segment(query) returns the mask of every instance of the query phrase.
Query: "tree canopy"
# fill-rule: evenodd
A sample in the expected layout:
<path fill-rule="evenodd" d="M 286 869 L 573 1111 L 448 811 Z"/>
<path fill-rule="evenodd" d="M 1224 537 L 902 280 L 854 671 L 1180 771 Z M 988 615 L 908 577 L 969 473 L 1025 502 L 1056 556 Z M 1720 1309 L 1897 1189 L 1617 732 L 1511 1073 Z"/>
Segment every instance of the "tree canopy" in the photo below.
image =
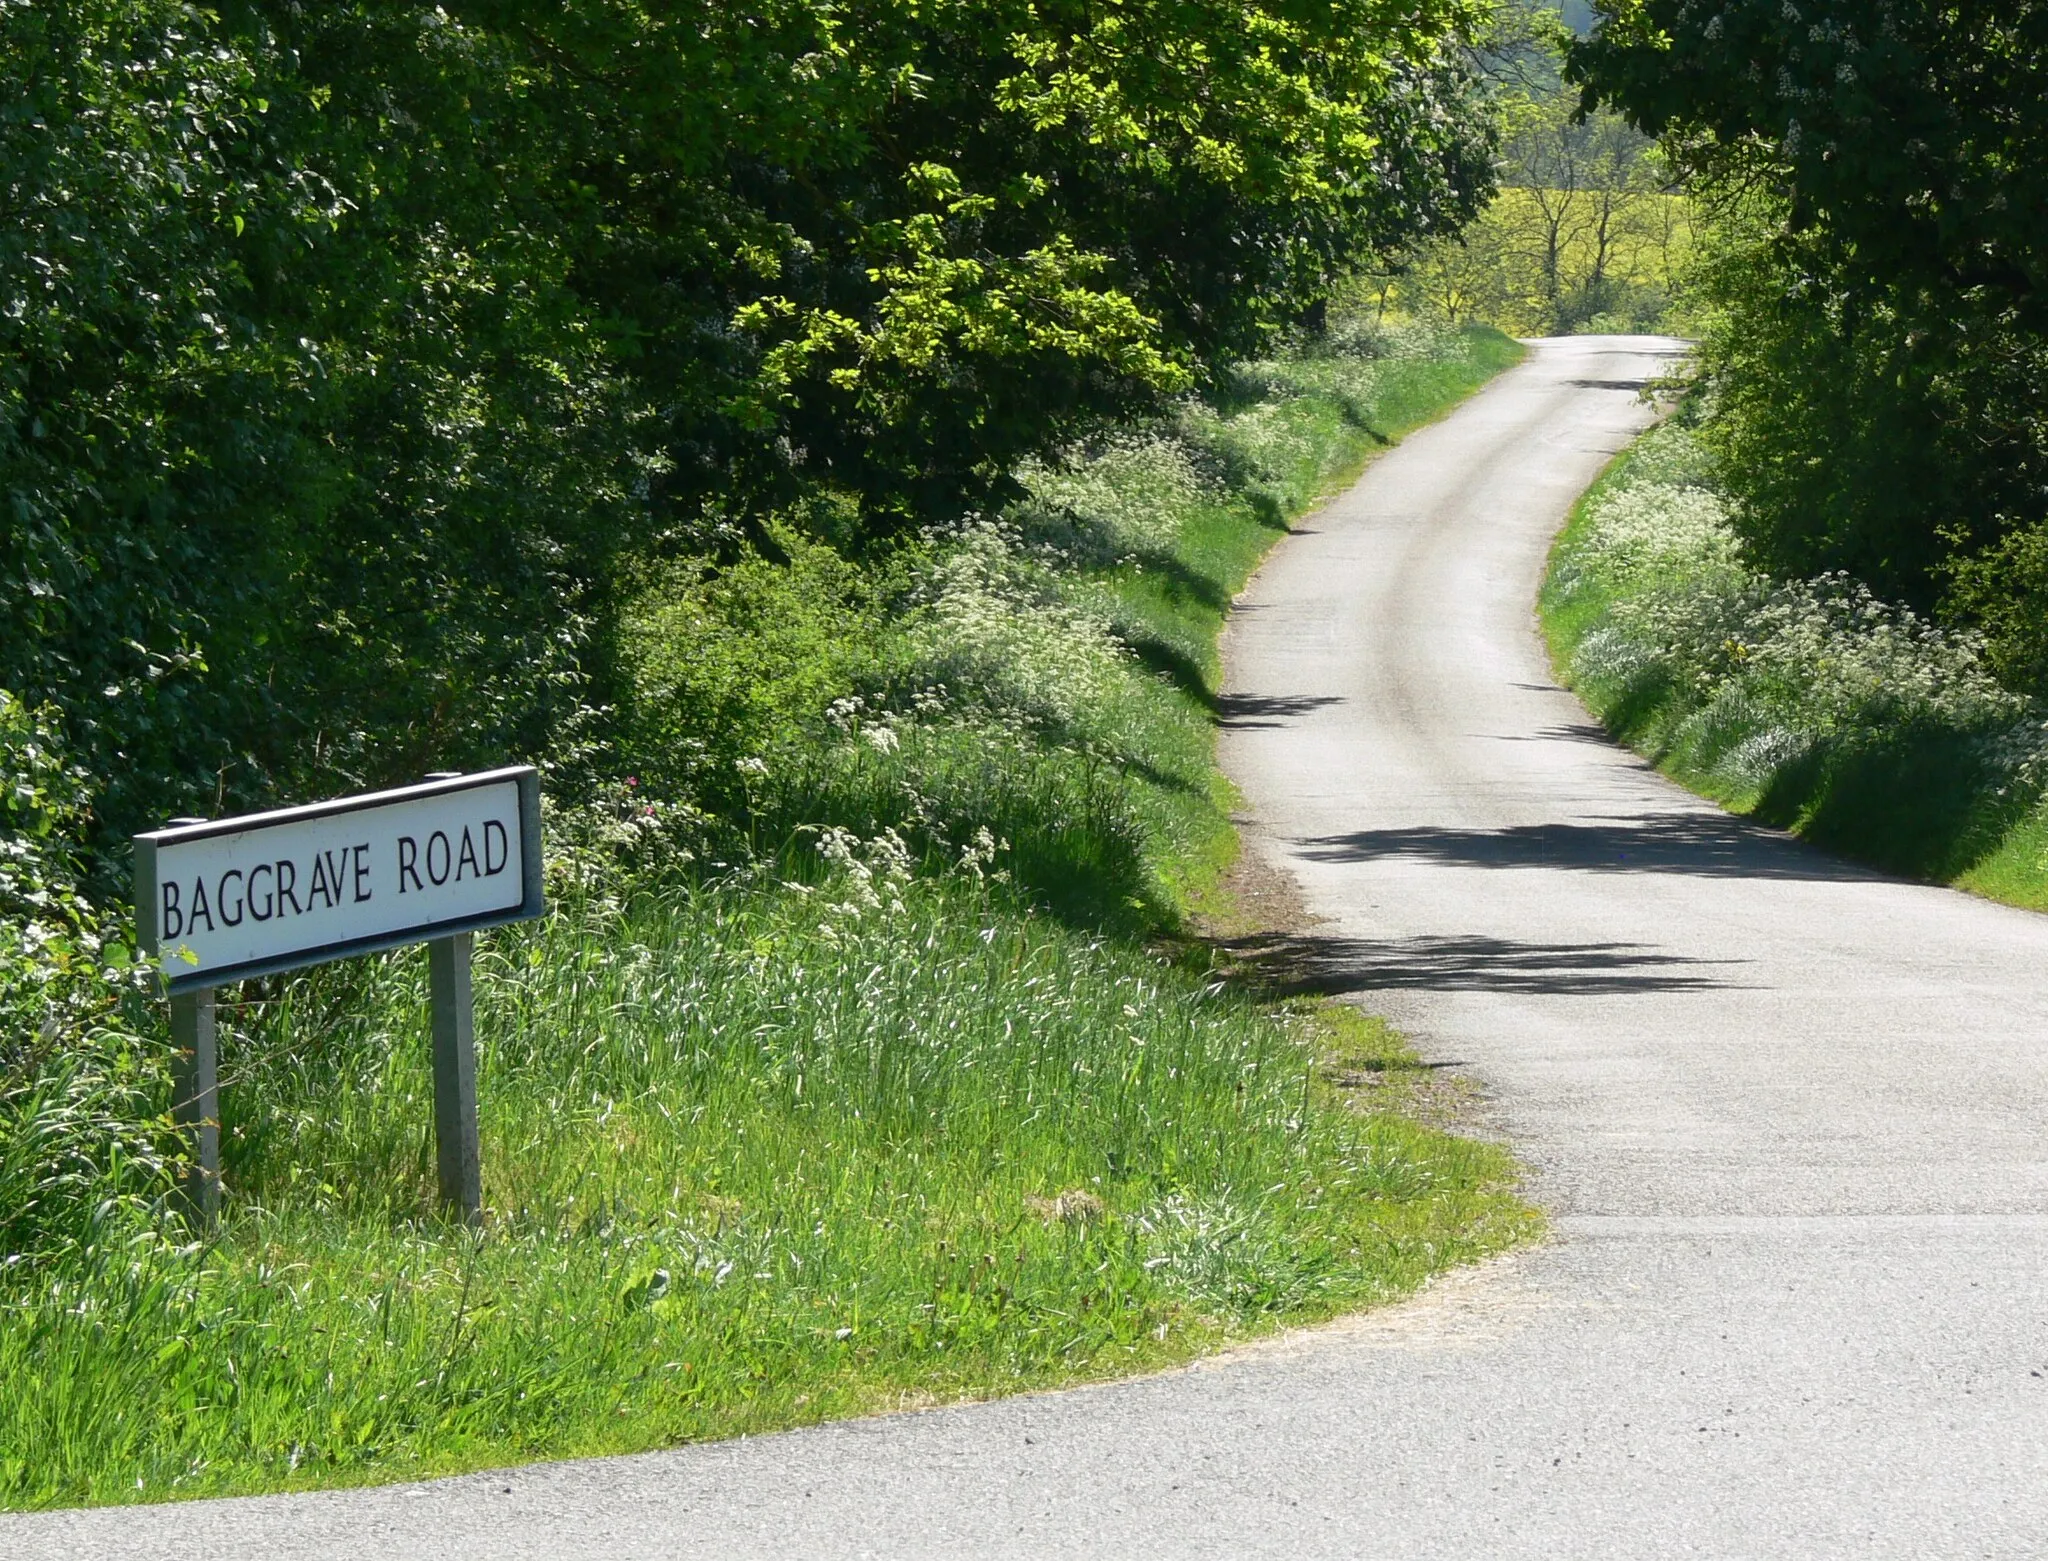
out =
<path fill-rule="evenodd" d="M 1571 66 L 1590 103 L 1610 103 L 1663 139 L 1668 155 L 1720 211 L 1721 254 L 1706 287 L 1721 309 L 1708 323 L 1702 355 L 1721 413 L 1711 422 L 1746 543 L 1763 566 L 1787 575 L 1847 569 L 1880 591 L 1989 632 L 1994 661 L 2015 685 L 2048 693 L 2048 429 L 2038 393 L 2048 370 L 2048 175 L 2037 152 L 2048 129 L 2048 5 L 2018 0 L 1919 5 L 1895 0 L 1614 0 L 1595 35 L 1574 47 Z"/>
<path fill-rule="evenodd" d="M 1647 132 L 1664 137 L 1687 171 L 1715 180 L 1765 183 L 1783 194 L 1787 230 L 1811 237 L 1845 281 L 1888 293 L 1903 288 L 1941 294 L 1977 293 L 2038 331 L 2048 299 L 2048 171 L 2037 154 L 2048 129 L 2048 6 L 2029 0 L 1977 0 L 1931 5 L 1891 0 L 1616 0 L 1596 34 L 1574 49 L 1574 70 L 1593 98 L 1617 105 Z"/>
<path fill-rule="evenodd" d="M 1346 268 L 1466 218 L 1489 193 L 1490 139 L 1465 60 L 1474 0 L 755 0 L 352 0 L 310 7 L 293 0 L 16 0 L 0 5 L 0 273 L 1 687 L 61 711 L 68 736 L 102 781 L 101 826 L 120 831 L 161 813 L 519 753 L 573 753 L 616 690 L 610 637 L 639 560 L 681 552 L 726 557 L 774 512 L 831 515 L 834 541 L 855 548 L 999 494 L 1015 460 L 1195 384 L 1302 315 Z"/>

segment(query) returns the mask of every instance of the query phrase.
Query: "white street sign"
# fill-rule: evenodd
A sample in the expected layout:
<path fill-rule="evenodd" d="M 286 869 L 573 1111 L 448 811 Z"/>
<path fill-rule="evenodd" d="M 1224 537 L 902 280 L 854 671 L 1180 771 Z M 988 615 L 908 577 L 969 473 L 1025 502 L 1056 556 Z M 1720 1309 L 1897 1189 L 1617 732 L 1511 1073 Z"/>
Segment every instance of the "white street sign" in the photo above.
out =
<path fill-rule="evenodd" d="M 422 785 L 245 817 L 175 827 L 135 837 L 137 922 L 142 946 L 174 992 L 453 934 L 542 913 L 537 778 L 524 767 L 430 781 Z"/>

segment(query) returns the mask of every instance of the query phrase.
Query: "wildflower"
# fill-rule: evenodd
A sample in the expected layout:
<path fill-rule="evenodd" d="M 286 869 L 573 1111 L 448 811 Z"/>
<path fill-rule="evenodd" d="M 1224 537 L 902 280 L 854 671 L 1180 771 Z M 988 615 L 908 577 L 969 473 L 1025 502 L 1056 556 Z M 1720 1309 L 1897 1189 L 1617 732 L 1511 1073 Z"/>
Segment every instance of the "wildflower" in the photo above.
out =
<path fill-rule="evenodd" d="M 1644 438 L 1618 484 L 1599 495 L 1556 564 L 1547 590 L 1564 598 L 1589 589 L 1608 603 L 1601 619 L 1571 653 L 1573 679 L 1601 704 L 1623 691 L 1658 683 L 1687 693 L 1689 703 L 1667 743 L 1673 752 L 1696 754 L 1718 783 L 1738 793 L 1762 794 L 1788 766 L 1807 761 L 1826 745 L 1863 741 L 1911 727 L 1952 732 L 1974 743 L 1992 770 L 2033 795 L 2048 778 L 2048 747 L 2033 728 L 2039 707 L 2001 686 L 1984 663 L 1981 637 L 1942 629 L 1839 572 L 1797 581 L 1777 581 L 1745 566 L 1723 500 L 1691 435 L 1669 426 Z"/>
<path fill-rule="evenodd" d="M 1008 841 L 998 842 L 985 825 L 977 828 L 974 835 L 966 847 L 962 849 L 957 865 L 960 872 L 979 881 L 984 878 L 984 870 L 994 859 L 998 852 L 1008 849 Z"/>
<path fill-rule="evenodd" d="M 1114 725 L 1130 659 L 1101 610 L 1067 598 L 1047 569 L 1030 557 L 1014 527 L 984 518 L 959 530 L 932 574 L 924 602 L 911 622 L 910 642 L 931 682 L 966 692 L 999 720 L 1009 716 L 1025 727 L 1052 728 L 1084 738 Z"/>

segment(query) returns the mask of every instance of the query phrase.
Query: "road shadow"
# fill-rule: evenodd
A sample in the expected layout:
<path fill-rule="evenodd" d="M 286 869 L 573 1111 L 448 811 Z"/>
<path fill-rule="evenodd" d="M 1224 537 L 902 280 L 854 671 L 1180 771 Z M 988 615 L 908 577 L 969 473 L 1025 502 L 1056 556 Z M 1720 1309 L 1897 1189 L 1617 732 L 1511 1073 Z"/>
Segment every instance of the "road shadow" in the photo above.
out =
<path fill-rule="evenodd" d="M 1588 743 L 1611 749 L 1616 746 L 1604 728 L 1592 723 L 1561 723 L 1537 729 L 1530 733 L 1507 734 L 1489 734 L 1491 740 L 1520 743 L 1550 741 L 1567 741 Z"/>
<path fill-rule="evenodd" d="M 1597 873 L 1651 873 L 1714 877 L 1858 882 L 1884 881 L 1884 875 L 1827 856 L 1781 835 L 1717 815 L 1673 812 L 1614 818 L 1588 823 L 1523 825 L 1496 829 L 1421 827 L 1361 831 L 1298 840 L 1294 848 L 1308 860 L 1331 863 L 1403 859 L 1454 866 L 1505 869 L 1539 868 Z"/>
<path fill-rule="evenodd" d="M 1216 708 L 1222 725 L 1235 729 L 1271 728 L 1287 724 L 1289 718 L 1302 716 L 1320 708 L 1344 702 L 1340 696 L 1270 696 L 1247 694 L 1225 694 L 1217 700 Z"/>
<path fill-rule="evenodd" d="M 1704 960 L 1660 952 L 1648 945 L 1629 943 L 1534 943 L 1479 936 L 1371 940 L 1306 933 L 1267 933 L 1223 942 L 1222 948 L 1249 967 L 1275 995 L 1334 995 L 1385 990 L 1473 991 L 1545 995 L 1602 995 L 1720 989 L 1740 985 L 1713 971 L 1737 962 Z"/>

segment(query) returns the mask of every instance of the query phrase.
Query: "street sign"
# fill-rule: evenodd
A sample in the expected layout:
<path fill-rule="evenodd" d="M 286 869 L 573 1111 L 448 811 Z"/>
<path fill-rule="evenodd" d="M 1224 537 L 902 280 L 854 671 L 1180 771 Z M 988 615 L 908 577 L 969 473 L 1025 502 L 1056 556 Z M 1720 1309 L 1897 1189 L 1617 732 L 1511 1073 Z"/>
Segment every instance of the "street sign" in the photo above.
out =
<path fill-rule="evenodd" d="M 186 1185 L 186 1202 L 202 1225 L 217 1215 L 219 1192 L 215 988 L 218 984 L 419 942 L 429 942 L 438 1179 L 442 1201 L 472 1223 L 481 1213 L 470 959 L 475 930 L 544 913 L 538 779 L 529 766 L 470 774 L 434 776 L 421 785 L 225 820 L 187 821 L 134 837 L 137 937 L 171 997 L 172 1037 L 178 1057 L 173 1113 L 193 1135 L 194 1157 Z"/>
<path fill-rule="evenodd" d="M 524 767 L 429 781 L 420 785 L 261 814 L 175 827 L 135 836 L 138 939 L 172 994 L 540 915 L 542 905 L 537 777 Z"/>

